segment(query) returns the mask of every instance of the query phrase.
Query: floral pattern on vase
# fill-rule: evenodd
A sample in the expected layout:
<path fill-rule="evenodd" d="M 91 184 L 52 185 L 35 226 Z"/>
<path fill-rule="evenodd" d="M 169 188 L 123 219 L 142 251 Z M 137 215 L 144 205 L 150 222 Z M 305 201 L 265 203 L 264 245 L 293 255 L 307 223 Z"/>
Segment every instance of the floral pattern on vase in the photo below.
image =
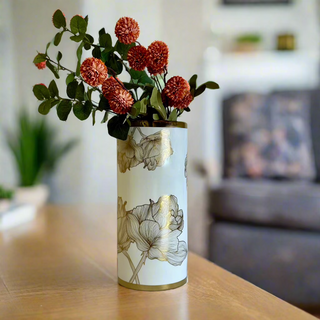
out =
<path fill-rule="evenodd" d="M 159 131 L 150 135 L 143 134 L 141 128 L 133 128 L 126 141 L 118 140 L 118 161 L 119 171 L 123 173 L 140 164 L 144 164 L 144 168 L 146 168 L 150 171 L 154 171 L 158 167 L 162 167 L 170 156 L 173 154 L 173 150 L 171 146 L 170 135 L 170 131 L 165 129 Z M 136 129 L 137 129 L 142 138 L 138 144 L 133 137 Z"/>
<path fill-rule="evenodd" d="M 155 202 L 151 200 L 149 204 L 140 205 L 129 211 L 125 211 L 123 201 L 121 197 L 118 198 L 118 208 L 120 212 L 118 216 L 118 247 L 128 246 L 128 238 L 131 238 L 129 243 L 135 243 L 138 250 L 141 251 L 141 258 L 137 266 L 134 268 L 132 276 L 129 282 L 133 283 L 135 280 L 138 284 L 138 275 L 141 269 L 146 262 L 147 258 L 151 260 L 156 259 L 160 261 L 167 262 L 174 266 L 180 266 L 187 256 L 188 249 L 185 241 L 180 241 L 179 238 L 183 231 L 184 225 L 183 212 L 179 207 L 177 198 L 172 195 L 164 195 Z M 128 251 L 121 251 L 117 253 L 124 253 L 128 259 Z M 119 219 L 125 219 L 119 223 Z M 123 228 L 126 230 L 119 230 L 119 228 Z"/>

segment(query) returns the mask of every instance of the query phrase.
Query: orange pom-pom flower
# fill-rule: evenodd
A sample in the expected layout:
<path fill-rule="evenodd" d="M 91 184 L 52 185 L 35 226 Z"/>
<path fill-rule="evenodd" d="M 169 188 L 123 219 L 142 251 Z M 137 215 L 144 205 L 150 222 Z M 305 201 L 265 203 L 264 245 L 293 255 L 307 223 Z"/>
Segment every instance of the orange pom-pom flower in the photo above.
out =
<path fill-rule="evenodd" d="M 179 76 L 175 76 L 171 78 L 170 78 L 167 83 L 163 91 L 166 96 L 173 101 L 177 102 L 182 100 L 190 90 L 190 87 L 188 82 L 183 78 Z"/>
<path fill-rule="evenodd" d="M 143 71 L 147 65 L 147 50 L 144 46 L 138 45 L 140 46 L 135 46 L 131 48 L 128 52 L 127 59 L 131 68 L 138 71 Z"/>
<path fill-rule="evenodd" d="M 91 86 L 95 87 L 103 83 L 108 77 L 108 70 L 106 66 L 100 59 L 95 58 L 91 57 L 93 58 L 88 58 L 84 60 L 80 68 L 80 71 L 81 75 L 85 82 Z"/>
<path fill-rule="evenodd" d="M 148 59 L 147 65 L 149 73 L 153 75 L 161 74 L 164 73 L 165 67 L 167 67 L 168 63 L 169 55 L 169 49 L 167 45 L 164 42 L 160 41 L 154 41 L 154 42 L 150 44 L 147 51 Z"/>
<path fill-rule="evenodd" d="M 111 110 L 118 114 L 124 114 L 128 113 L 131 109 L 134 102 L 133 98 L 129 92 L 123 89 L 117 89 L 111 94 L 110 94 L 108 99 L 110 106 Z"/>
<path fill-rule="evenodd" d="M 118 20 L 118 21 L 115 28 L 115 33 L 119 41 L 120 42 L 126 44 L 130 44 L 136 41 L 138 38 L 140 34 L 140 29 L 138 24 L 133 18 L 127 17 L 123 17 Z"/>
<path fill-rule="evenodd" d="M 46 67 L 46 61 L 42 61 L 44 62 L 36 63 L 35 62 L 35 66 L 40 70 L 47 68 Z"/>
<path fill-rule="evenodd" d="M 172 99 L 169 103 L 169 105 L 171 101 L 171 106 L 172 106 L 179 109 L 184 109 L 188 107 L 193 100 L 193 97 L 190 92 L 187 92 L 187 93 L 182 100 L 178 101 L 172 101 Z"/>
<path fill-rule="evenodd" d="M 117 80 L 113 77 L 109 77 L 111 78 L 106 79 L 102 85 L 102 92 L 104 96 L 104 97 L 108 99 L 111 94 L 113 94 L 116 89 L 123 89 L 121 85 L 122 83 L 118 78 Z"/>

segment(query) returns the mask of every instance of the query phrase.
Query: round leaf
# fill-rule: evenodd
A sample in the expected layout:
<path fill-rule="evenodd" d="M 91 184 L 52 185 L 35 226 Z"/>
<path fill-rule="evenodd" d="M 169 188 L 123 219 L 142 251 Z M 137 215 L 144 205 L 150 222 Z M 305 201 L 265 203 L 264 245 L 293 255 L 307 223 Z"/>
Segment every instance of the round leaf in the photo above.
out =
<path fill-rule="evenodd" d="M 64 27 L 66 27 L 66 20 L 64 15 L 60 9 L 59 9 L 54 12 L 52 20 L 55 27 L 59 29 L 59 28 Z"/>
<path fill-rule="evenodd" d="M 59 95 L 59 93 L 58 88 L 55 81 L 53 80 L 52 80 L 49 85 L 49 89 L 48 87 L 51 96 L 52 98 L 60 96 Z"/>
<path fill-rule="evenodd" d="M 71 19 L 70 24 L 71 32 L 75 34 L 79 33 L 80 34 L 85 34 L 87 30 L 87 22 L 83 18 L 78 15 L 76 15 Z"/>
<path fill-rule="evenodd" d="M 70 82 L 67 86 L 67 94 L 69 98 L 74 99 L 76 97 L 76 93 L 78 85 L 78 82 L 74 80 L 75 81 Z"/>
<path fill-rule="evenodd" d="M 90 101 L 86 101 L 84 105 L 80 102 L 78 102 L 74 105 L 73 110 L 74 113 L 77 118 L 82 121 L 87 119 L 90 115 L 92 110 L 92 105 Z"/>
<path fill-rule="evenodd" d="M 33 62 L 35 64 L 40 63 L 46 61 L 46 55 L 44 54 L 39 53 L 34 59 Z"/>
<path fill-rule="evenodd" d="M 40 104 L 38 110 L 39 113 L 43 115 L 47 115 L 49 112 L 51 108 L 51 102 L 50 100 L 46 100 Z"/>
<path fill-rule="evenodd" d="M 108 127 L 108 131 L 109 135 L 118 139 L 122 140 L 126 140 L 128 135 L 129 129 L 130 127 L 127 121 L 125 116 L 114 116 L 114 117 L 110 119 L 107 125 Z"/>
<path fill-rule="evenodd" d="M 50 94 L 49 90 L 46 86 L 42 85 L 35 85 L 33 88 L 33 92 L 37 99 L 40 100 L 48 99 L 50 98 Z"/>
<path fill-rule="evenodd" d="M 60 44 L 63 33 L 63 31 L 58 33 L 55 35 L 54 41 L 54 45 L 57 46 Z"/>
<path fill-rule="evenodd" d="M 60 120 L 65 121 L 66 121 L 70 113 L 72 108 L 72 104 L 71 101 L 67 100 L 62 100 L 57 107 L 57 114 Z"/>

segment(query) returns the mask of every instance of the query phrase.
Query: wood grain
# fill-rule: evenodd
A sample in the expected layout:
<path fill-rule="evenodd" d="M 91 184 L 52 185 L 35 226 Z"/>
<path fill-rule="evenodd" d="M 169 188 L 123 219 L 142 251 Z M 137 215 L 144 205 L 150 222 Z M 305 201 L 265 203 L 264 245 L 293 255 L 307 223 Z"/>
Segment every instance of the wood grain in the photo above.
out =
<path fill-rule="evenodd" d="M 117 284 L 116 261 L 116 214 L 112 208 L 93 206 L 80 207 L 50 206 L 42 210 L 35 221 L 0 234 L 0 319 L 8 320 L 21 319 L 57 319 L 61 320 L 72 319 L 168 319 L 235 319 L 239 320 L 244 319 L 274 320 L 279 319 L 298 320 L 315 318 L 299 309 L 290 305 L 192 253 L 189 256 L 189 283 L 181 288 L 163 292 L 143 292 L 126 289 Z"/>

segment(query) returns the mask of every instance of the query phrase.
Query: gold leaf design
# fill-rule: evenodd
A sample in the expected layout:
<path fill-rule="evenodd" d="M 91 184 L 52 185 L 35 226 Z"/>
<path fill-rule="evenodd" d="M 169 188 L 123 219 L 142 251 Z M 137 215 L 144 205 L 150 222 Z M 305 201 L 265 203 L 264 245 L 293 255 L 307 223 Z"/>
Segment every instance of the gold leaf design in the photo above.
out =
<path fill-rule="evenodd" d="M 170 156 L 173 154 L 173 150 L 171 146 L 170 135 L 170 131 L 166 129 L 161 130 L 155 133 L 148 136 L 142 133 L 141 129 L 137 128 L 139 132 L 142 137 L 139 143 L 137 144 L 133 137 L 135 129 L 128 136 L 127 140 L 125 141 L 118 140 L 118 164 L 120 172 L 124 173 L 128 170 L 143 163 L 145 168 L 146 168 L 150 171 L 154 171 L 158 167 L 162 167 Z"/>

